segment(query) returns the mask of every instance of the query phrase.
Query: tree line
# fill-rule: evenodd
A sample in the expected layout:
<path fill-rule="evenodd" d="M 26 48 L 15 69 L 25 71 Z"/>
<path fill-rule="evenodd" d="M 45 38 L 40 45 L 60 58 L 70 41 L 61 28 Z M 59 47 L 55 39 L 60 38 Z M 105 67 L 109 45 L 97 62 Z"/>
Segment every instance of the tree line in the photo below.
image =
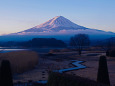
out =
<path fill-rule="evenodd" d="M 66 47 L 66 45 L 62 40 L 58 40 L 54 38 L 33 38 L 33 39 L 28 41 L 22 42 L 9 41 L 7 42 L 0 42 L 0 46 L 5 47 L 28 47 L 26 48 L 33 47 Z"/>

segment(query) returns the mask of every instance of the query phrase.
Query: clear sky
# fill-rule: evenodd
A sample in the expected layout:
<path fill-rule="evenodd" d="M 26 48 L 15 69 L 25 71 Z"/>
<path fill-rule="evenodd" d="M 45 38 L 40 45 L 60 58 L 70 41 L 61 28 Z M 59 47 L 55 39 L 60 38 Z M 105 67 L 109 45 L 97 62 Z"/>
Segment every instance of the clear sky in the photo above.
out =
<path fill-rule="evenodd" d="M 111 31 L 115 32 L 115 0 L 0 0 L 0 34 L 4 34 L 18 32 L 23 30 L 28 29 L 35 26 L 45 22 L 46 21 L 56 16 L 63 16 L 78 24 L 89 28 L 93 28 L 102 30 L 107 31 Z"/>

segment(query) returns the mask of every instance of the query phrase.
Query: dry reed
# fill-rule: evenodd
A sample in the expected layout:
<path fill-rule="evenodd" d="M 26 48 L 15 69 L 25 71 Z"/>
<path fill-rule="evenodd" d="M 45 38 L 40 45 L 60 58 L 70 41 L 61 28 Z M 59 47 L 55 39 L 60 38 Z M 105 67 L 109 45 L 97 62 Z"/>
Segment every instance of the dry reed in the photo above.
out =
<path fill-rule="evenodd" d="M 36 52 L 32 51 L 17 51 L 13 52 L 3 53 L 0 55 L 0 64 L 2 60 L 6 59 L 10 61 L 11 65 L 11 66 L 13 73 L 20 73 L 24 72 L 33 68 L 37 65 L 38 61 L 38 54 Z"/>

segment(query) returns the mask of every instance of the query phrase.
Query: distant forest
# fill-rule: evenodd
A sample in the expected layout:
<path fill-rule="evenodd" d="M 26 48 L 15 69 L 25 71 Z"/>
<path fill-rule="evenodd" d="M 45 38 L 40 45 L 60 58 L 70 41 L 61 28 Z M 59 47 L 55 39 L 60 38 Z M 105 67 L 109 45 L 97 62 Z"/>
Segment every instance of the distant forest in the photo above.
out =
<path fill-rule="evenodd" d="M 56 38 L 33 38 L 33 39 L 28 41 L 22 42 L 11 41 L 5 42 L 0 42 L 0 46 L 3 47 L 25 47 L 29 48 L 33 47 L 31 48 L 38 47 L 66 47 L 66 45 L 63 41 L 55 39 Z"/>

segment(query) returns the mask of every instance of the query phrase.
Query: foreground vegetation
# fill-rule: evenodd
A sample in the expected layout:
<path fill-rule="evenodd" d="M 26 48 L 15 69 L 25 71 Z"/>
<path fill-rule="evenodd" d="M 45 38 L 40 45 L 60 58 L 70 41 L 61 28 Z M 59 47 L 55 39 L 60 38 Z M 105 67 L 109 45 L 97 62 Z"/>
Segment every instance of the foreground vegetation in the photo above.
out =
<path fill-rule="evenodd" d="M 76 76 L 65 74 L 54 73 L 52 72 L 49 77 L 48 82 L 48 86 L 109 86 L 107 85 L 102 84 L 100 83 L 96 83 L 98 82 L 85 78 L 81 78 L 83 77 Z"/>
<path fill-rule="evenodd" d="M 35 67 L 38 62 L 38 54 L 36 52 L 30 51 L 16 51 L 18 52 L 14 51 L 16 52 L 1 53 L 0 58 L 0 63 L 1 65 L 2 60 L 9 60 L 11 64 L 11 66 L 13 73 L 21 73 L 31 69 Z"/>
<path fill-rule="evenodd" d="M 0 71 L 0 86 L 13 86 L 13 82 L 11 69 L 10 62 L 7 60 L 3 60 L 1 64 Z"/>
<path fill-rule="evenodd" d="M 95 53 L 95 55 L 88 51 L 89 52 L 84 51 L 82 56 L 77 55 L 75 50 L 75 53 L 74 51 L 70 53 L 69 51 L 72 51 L 67 49 L 67 50 L 64 49 L 60 51 L 55 50 L 54 50 L 51 55 L 51 51 L 50 50 L 50 54 L 46 55 L 48 54 L 40 54 L 40 62 L 44 61 L 43 62 L 43 64 L 39 64 L 38 70 L 36 68 L 33 73 L 32 71 L 31 73 L 34 75 L 31 75 L 30 72 L 27 73 L 28 75 L 36 78 L 37 77 L 41 77 L 35 80 L 32 78 L 30 79 L 29 77 L 27 81 L 25 81 L 29 84 L 28 80 L 30 80 L 31 80 L 33 84 L 32 86 L 43 86 L 38 84 L 39 83 L 33 83 L 36 81 L 43 80 L 47 80 L 46 75 L 47 77 L 47 70 L 39 70 L 41 66 L 41 69 L 44 69 L 44 65 L 46 69 L 47 69 L 49 63 L 51 67 L 51 63 L 49 62 L 54 62 L 55 69 L 56 67 L 55 65 L 57 64 L 61 66 L 61 70 L 63 68 L 62 66 L 66 67 L 67 69 L 72 64 L 69 64 L 70 59 L 84 60 L 87 61 L 83 64 L 86 64 L 87 67 L 90 67 L 83 70 L 79 70 L 67 72 L 63 74 L 54 73 L 57 74 L 52 76 L 52 73 L 49 78 L 51 80 L 48 80 L 48 85 L 51 86 L 72 86 L 76 85 L 81 86 L 107 86 L 103 84 L 105 83 L 107 79 L 105 80 L 104 79 L 106 78 L 110 79 L 109 78 L 105 76 L 107 75 L 108 76 L 107 72 L 105 72 L 107 69 L 106 62 L 102 57 L 100 61 L 98 56 L 103 55 L 104 54 L 105 56 L 105 53 L 100 52 L 100 55 L 99 54 L 99 51 L 97 52 Z M 107 58 L 109 63 L 112 61 L 113 63 L 114 58 Z M 95 63 L 101 63 L 103 64 L 99 64 L 97 68 L 95 68 Z M 28 52 L 30 57 L 30 53 L 33 51 L 19 51 L 22 52 Z M 91 74 L 94 74 L 96 76 L 95 79 L 92 79 L 93 75 Z M 26 84 L 23 82 L 24 81 L 20 82 L 20 84 L 22 83 Z M 100 81 L 103 80 L 100 78 L 104 78 L 103 79 L 105 81 Z M 98 75 L 98 78 L 99 79 L 95 80 L 97 77 Z M 61 60 L 57 60 L 58 57 L 58 59 L 60 58 Z M 87 78 L 82 78 L 82 77 L 86 77 Z M 37 71 L 38 72 L 35 72 L 35 70 Z M 56 51 L 58 52 L 56 54 Z M 3 56 L 3 55 L 4 54 L 0 55 Z M 44 77 L 46 78 L 42 78 L 42 77 Z M 61 57 L 66 57 L 64 58 Z M 94 70 L 91 69 L 96 69 Z M 101 76 L 103 75 L 104 77 Z M 99 83 L 104 83 L 102 84 Z M 35 53 L 34 51 L 33 53 Z M 67 67 L 66 65 L 67 63 Z M 99 67 L 99 71 L 98 69 Z M 53 68 L 52 70 L 54 70 Z M 103 71 L 104 69 L 104 73 Z M 97 73 L 98 70 L 98 74 Z M 36 74 L 34 73 L 38 73 Z M 110 72 L 109 74 L 111 74 Z M 96 54 L 97 53 L 98 53 L 98 54 Z M 64 64 L 61 64 L 62 63 Z M 95 71 L 97 72 L 94 72 Z M 58 77 L 55 77 L 56 76 Z M 58 83 L 60 84 L 57 84 Z M 50 84 L 52 85 L 49 85 Z"/>

